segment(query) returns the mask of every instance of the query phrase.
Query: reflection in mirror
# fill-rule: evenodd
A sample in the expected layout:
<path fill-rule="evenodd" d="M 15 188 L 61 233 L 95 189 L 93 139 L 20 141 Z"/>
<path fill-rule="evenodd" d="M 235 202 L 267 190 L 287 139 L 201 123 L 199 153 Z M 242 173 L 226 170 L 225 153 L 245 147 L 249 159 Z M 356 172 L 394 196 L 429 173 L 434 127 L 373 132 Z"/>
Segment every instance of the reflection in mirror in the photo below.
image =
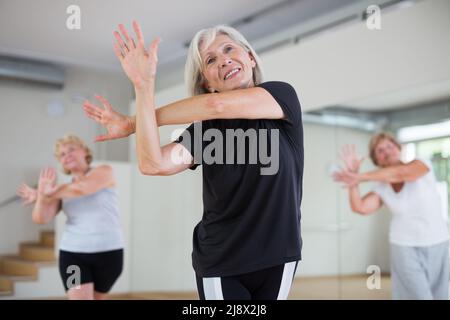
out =
<path fill-rule="evenodd" d="M 366 299 L 423 298 L 427 295 L 439 295 L 439 292 L 417 293 L 409 291 L 398 283 L 406 278 L 399 265 L 417 262 L 402 259 L 410 246 L 417 246 L 424 250 L 440 251 L 441 257 L 448 257 L 448 247 L 445 243 L 448 233 L 447 225 L 449 210 L 450 192 L 448 186 L 450 182 L 450 101 L 442 100 L 408 106 L 377 107 L 353 106 L 336 106 L 305 112 L 303 116 L 305 135 L 305 170 L 304 184 L 309 186 L 304 195 L 303 212 L 304 247 L 303 274 L 311 276 L 303 278 L 303 285 L 317 291 L 320 298 L 339 299 Z M 388 184 L 375 174 L 380 168 L 371 161 L 369 145 L 371 139 L 377 132 L 389 132 L 400 145 L 399 163 L 391 162 L 393 154 L 386 154 L 389 165 L 383 165 L 392 168 L 394 164 L 409 164 L 417 158 L 434 173 L 436 180 L 429 179 L 427 174 L 421 176 L 419 164 L 416 176 L 403 183 L 399 180 Z M 334 182 L 331 176 L 346 168 L 342 155 L 342 148 L 347 144 L 354 145 L 355 152 L 364 158 L 359 172 L 372 174 L 359 182 L 357 187 L 360 197 L 372 193 L 376 194 L 376 200 L 368 201 L 363 208 L 352 202 L 350 192 L 344 181 Z M 423 196 L 423 191 L 416 194 L 414 188 L 422 191 L 423 185 L 435 188 L 423 202 L 406 200 L 418 204 L 410 214 L 411 220 L 398 219 L 398 214 L 403 212 L 401 206 L 412 205 L 396 199 L 402 197 L 419 198 Z M 419 231 L 413 229 L 411 219 L 418 221 Z M 424 204 L 434 200 L 440 201 L 440 205 Z M 419 216 L 426 210 L 427 218 Z M 392 188 L 381 188 L 383 184 Z M 397 225 L 404 222 L 407 226 Z M 440 290 L 445 290 L 445 284 Z"/>

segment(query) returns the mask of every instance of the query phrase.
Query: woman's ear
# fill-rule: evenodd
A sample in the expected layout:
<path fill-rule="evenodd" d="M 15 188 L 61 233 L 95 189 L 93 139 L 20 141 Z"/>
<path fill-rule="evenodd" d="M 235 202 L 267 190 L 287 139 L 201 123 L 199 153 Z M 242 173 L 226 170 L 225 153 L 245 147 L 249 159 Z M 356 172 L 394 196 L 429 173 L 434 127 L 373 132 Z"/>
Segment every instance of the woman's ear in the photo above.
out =
<path fill-rule="evenodd" d="M 250 60 L 251 60 L 251 64 L 252 68 L 255 68 L 256 66 L 256 61 L 252 54 L 250 53 L 252 52 L 248 52 Z"/>

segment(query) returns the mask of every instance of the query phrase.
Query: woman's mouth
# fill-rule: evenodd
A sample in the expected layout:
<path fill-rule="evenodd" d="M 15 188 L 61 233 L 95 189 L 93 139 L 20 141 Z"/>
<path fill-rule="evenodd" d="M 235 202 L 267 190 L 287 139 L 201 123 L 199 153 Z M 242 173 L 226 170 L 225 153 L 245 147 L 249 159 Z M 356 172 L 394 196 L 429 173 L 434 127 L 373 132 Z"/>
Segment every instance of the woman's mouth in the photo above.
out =
<path fill-rule="evenodd" d="M 70 160 L 66 160 L 65 162 L 66 166 L 67 164 L 71 164 L 71 163 L 75 162 L 75 159 L 68 159 Z"/>
<path fill-rule="evenodd" d="M 229 71 L 229 72 L 225 74 L 224 79 L 225 80 L 227 80 L 236 76 L 241 70 L 241 68 L 235 68 Z"/>

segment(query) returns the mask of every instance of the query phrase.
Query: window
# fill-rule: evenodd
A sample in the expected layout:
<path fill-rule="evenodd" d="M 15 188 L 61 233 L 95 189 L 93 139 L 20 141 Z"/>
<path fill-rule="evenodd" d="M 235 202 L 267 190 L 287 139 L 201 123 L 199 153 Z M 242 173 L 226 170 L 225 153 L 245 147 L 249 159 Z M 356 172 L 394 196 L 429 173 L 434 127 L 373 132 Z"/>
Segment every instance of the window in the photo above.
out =
<path fill-rule="evenodd" d="M 447 184 L 447 198 L 449 205 L 450 203 L 450 137 L 444 137 L 446 138 L 441 138 L 419 141 L 414 143 L 415 147 L 416 154 L 416 158 L 423 158 L 431 160 L 436 177 L 438 181 L 445 181 Z M 450 215 L 450 205 L 449 206 L 448 205 Z"/>

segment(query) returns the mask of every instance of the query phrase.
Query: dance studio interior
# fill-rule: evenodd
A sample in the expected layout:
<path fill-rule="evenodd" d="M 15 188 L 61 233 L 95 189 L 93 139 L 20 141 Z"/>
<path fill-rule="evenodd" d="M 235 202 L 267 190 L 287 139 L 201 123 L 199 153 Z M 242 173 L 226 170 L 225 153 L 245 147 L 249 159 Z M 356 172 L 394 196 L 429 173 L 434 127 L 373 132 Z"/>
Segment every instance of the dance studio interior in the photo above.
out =
<path fill-rule="evenodd" d="M 69 298 L 61 279 L 61 246 L 66 228 L 74 228 L 64 211 L 66 199 L 61 198 L 55 217 L 45 223 L 35 223 L 34 211 L 41 196 L 42 168 L 55 168 L 58 185 L 76 183 L 63 170 L 60 153 L 55 159 L 55 141 L 69 134 L 79 137 L 92 152 L 91 168 L 106 166 L 112 169 L 115 181 L 124 262 L 120 274 L 106 293 L 109 300 L 199 300 L 193 262 L 193 231 L 204 217 L 205 184 L 202 175 L 205 165 L 175 174 L 149 174 L 142 169 L 139 134 L 144 126 L 135 89 L 122 68 L 128 53 L 115 54 L 113 33 L 121 23 L 134 36 L 133 21 L 139 22 L 147 47 L 154 38 L 160 37 L 154 89 L 154 106 L 158 108 L 190 97 L 185 81 L 185 65 L 191 40 L 199 30 L 219 25 L 227 25 L 239 31 L 258 54 L 264 71 L 264 81 L 281 81 L 292 85 L 298 97 L 303 131 L 304 160 L 300 184 L 301 199 L 300 214 L 301 258 L 296 267 L 287 300 L 392 300 L 399 285 L 393 282 L 393 265 L 400 270 L 399 280 L 407 277 L 392 259 L 403 261 L 392 250 L 393 233 L 403 228 L 382 195 L 372 192 L 378 180 L 362 179 L 351 187 L 335 177 L 346 170 L 342 154 L 351 150 L 358 154 L 359 176 L 381 169 L 372 162 L 371 138 L 379 132 L 388 132 L 399 144 L 400 159 L 397 166 L 426 168 L 421 178 L 402 180 L 400 189 L 391 195 L 391 199 L 414 192 L 413 183 L 433 174 L 434 208 L 420 214 L 433 215 L 448 231 L 450 167 L 450 0 L 170 0 L 166 1 L 46 0 L 0 0 L 0 142 L 0 300 L 64 300 Z M 92 110 L 109 110 L 96 96 L 103 96 L 115 112 L 129 117 L 136 115 L 136 134 L 104 141 L 95 141 L 96 137 L 107 134 L 105 126 L 86 115 L 86 100 L 95 106 Z M 362 196 L 371 193 L 379 202 L 372 214 L 359 214 L 348 196 L 356 189 Z M 158 127 L 161 146 L 172 143 L 192 121 Z M 412 243 L 429 230 L 427 219 L 415 216 L 401 220 L 414 220 Z M 25 205 L 19 190 L 24 183 L 37 198 Z M 442 270 L 439 282 L 448 300 L 449 275 Z M 419 192 L 404 201 L 421 201 L 423 193 Z M 260 246 L 269 245 L 272 236 L 269 230 Z M 448 239 L 443 258 L 448 268 Z M 246 225 L 249 235 L 255 227 L 251 224 Z M 433 299 L 432 293 L 416 296 Z M 221 190 L 229 191 L 224 180 Z M 265 200 L 247 197 L 250 202 Z M 272 188 L 284 188 L 282 182 Z M 290 202 L 293 194 L 283 198 Z"/>

